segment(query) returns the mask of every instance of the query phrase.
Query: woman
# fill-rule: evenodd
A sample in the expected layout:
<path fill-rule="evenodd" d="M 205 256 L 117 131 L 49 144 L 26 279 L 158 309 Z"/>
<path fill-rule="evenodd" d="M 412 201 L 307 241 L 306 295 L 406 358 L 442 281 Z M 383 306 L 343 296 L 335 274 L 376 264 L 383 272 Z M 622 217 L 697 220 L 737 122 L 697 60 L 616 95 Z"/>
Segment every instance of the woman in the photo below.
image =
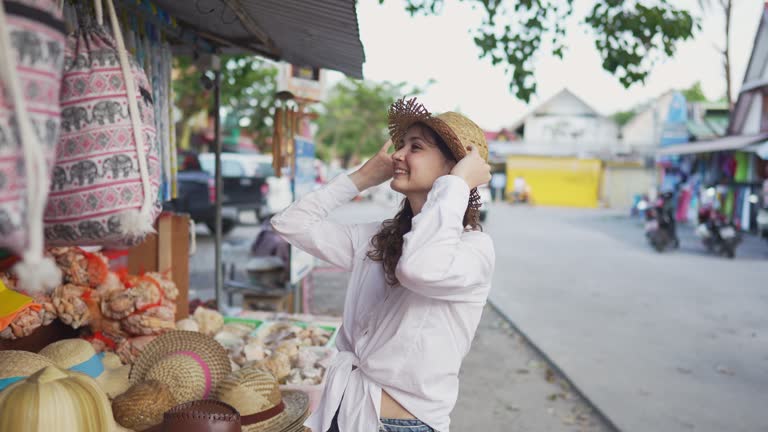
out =
<path fill-rule="evenodd" d="M 304 423 L 315 432 L 338 431 L 347 432 L 406 431 L 410 432 L 449 431 L 450 415 L 458 394 L 458 375 L 462 359 L 469 350 L 488 295 L 495 259 L 492 241 L 479 227 L 479 196 L 475 188 L 490 181 L 487 146 L 482 130 L 468 118 L 454 112 L 433 116 L 413 99 L 394 103 L 389 112 L 390 139 L 373 158 L 351 175 L 340 175 L 323 188 L 309 194 L 272 219 L 274 229 L 296 247 L 351 272 L 337 344 L 340 353 L 326 373 L 326 385 L 318 410 Z M 352 199 L 362 191 L 391 179 L 391 188 L 406 195 L 401 210 L 392 220 L 367 224 L 341 225 L 325 220 L 331 211 Z M 393 142 L 396 151 L 387 153 Z"/>

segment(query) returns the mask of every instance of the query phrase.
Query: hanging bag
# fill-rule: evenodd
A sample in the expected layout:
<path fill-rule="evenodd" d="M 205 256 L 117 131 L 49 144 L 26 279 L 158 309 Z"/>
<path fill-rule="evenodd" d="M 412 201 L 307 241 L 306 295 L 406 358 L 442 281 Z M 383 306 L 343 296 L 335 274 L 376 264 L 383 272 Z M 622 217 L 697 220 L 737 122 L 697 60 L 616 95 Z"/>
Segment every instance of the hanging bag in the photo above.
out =
<path fill-rule="evenodd" d="M 21 289 L 30 292 L 51 289 L 60 283 L 60 272 L 51 259 L 43 258 L 43 216 L 50 180 L 50 169 L 53 162 L 54 148 L 58 140 L 60 119 L 59 100 L 62 73 L 65 32 L 59 0 L 18 0 L 14 1 L 0 1 L 0 247 L 5 247 L 22 256 L 22 260 L 15 268 Z"/>
<path fill-rule="evenodd" d="M 61 95 L 62 115 L 62 131 L 56 150 L 56 160 L 48 203 L 45 214 L 45 237 L 50 245 L 101 245 L 115 247 L 133 246 L 154 230 L 153 224 L 160 212 L 159 185 L 160 181 L 159 146 L 156 135 L 152 89 L 144 71 L 127 52 L 112 0 L 106 0 L 110 22 L 111 32 L 104 26 L 101 0 L 95 0 L 96 24 L 84 24 L 68 39 L 65 51 L 65 68 Z"/>

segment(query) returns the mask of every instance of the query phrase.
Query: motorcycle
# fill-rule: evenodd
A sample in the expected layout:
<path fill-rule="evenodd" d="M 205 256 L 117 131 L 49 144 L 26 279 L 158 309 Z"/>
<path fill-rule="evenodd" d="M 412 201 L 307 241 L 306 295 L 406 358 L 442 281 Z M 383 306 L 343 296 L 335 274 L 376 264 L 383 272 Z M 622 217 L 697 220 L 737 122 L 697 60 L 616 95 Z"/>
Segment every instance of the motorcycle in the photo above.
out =
<path fill-rule="evenodd" d="M 698 224 L 696 230 L 696 234 L 701 240 L 708 251 L 731 259 L 735 257 L 735 251 L 742 239 L 736 225 L 727 221 L 726 216 L 710 206 L 703 206 L 698 213 Z"/>
<path fill-rule="evenodd" d="M 638 203 L 638 207 L 644 211 L 646 220 L 645 225 L 645 233 L 648 240 L 651 245 L 657 252 L 661 252 L 669 247 L 678 248 L 679 242 L 675 233 L 673 216 L 669 210 L 665 208 L 665 201 L 672 197 L 663 195 L 656 200 L 653 206 L 649 206 L 647 201 L 642 200 Z"/>
<path fill-rule="evenodd" d="M 768 241 L 768 208 L 763 208 L 758 211 L 757 220 L 758 232 L 761 237 Z"/>

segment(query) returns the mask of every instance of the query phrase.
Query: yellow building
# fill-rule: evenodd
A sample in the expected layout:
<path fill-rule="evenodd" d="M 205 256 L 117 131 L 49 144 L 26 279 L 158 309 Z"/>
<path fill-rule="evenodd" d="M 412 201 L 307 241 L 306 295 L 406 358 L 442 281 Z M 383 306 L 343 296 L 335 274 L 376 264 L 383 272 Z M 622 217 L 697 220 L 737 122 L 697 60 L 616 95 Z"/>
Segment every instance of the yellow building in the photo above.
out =
<path fill-rule="evenodd" d="M 591 208 L 598 207 L 602 175 L 602 161 L 595 159 L 584 159 L 557 157 L 519 156 L 510 156 L 507 160 L 507 191 L 511 193 L 514 188 L 515 177 L 522 176 L 530 189 L 534 205 L 542 205 Z"/>

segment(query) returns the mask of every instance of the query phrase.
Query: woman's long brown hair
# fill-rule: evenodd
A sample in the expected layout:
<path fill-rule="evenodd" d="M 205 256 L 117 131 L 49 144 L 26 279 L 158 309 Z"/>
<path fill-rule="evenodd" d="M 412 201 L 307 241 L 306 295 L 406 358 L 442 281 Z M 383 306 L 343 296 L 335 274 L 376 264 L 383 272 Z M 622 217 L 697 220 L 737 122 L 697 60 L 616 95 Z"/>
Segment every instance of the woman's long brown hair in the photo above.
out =
<path fill-rule="evenodd" d="M 395 271 L 399 260 L 402 254 L 403 242 L 403 236 L 411 230 L 414 213 L 407 198 L 406 198 L 402 201 L 400 210 L 393 218 L 384 221 L 380 230 L 371 239 L 372 248 L 367 255 L 371 260 L 382 262 L 384 269 L 386 281 L 391 287 L 399 284 Z M 479 220 L 479 195 L 473 189 L 463 219 L 463 225 L 473 230 L 482 230 Z M 456 160 L 442 138 L 426 125 L 418 124 L 421 128 L 423 138 L 437 146 L 445 157 L 450 160 Z"/>

